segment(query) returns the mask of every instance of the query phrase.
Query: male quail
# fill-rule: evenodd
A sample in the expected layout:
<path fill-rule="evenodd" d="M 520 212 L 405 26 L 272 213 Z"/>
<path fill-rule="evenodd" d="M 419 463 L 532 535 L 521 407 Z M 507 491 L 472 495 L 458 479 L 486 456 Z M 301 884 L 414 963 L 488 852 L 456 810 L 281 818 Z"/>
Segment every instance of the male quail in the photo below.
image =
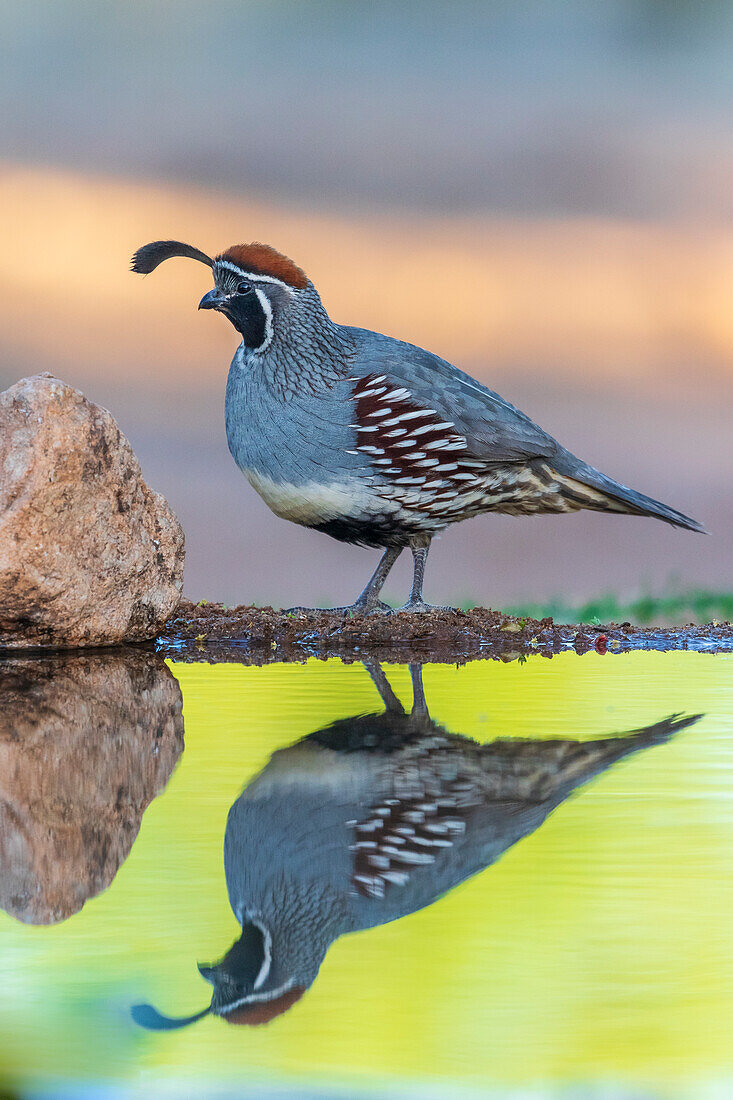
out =
<path fill-rule="evenodd" d="M 502 739 L 483 745 L 445 730 L 430 718 L 423 695 L 419 668 L 413 666 L 414 706 L 406 715 L 378 665 L 370 668 L 386 708 L 384 712 L 341 720 L 274 754 L 262 772 L 250 782 L 229 812 L 224 843 L 224 860 L 230 904 L 244 931 L 219 964 L 198 968 L 214 988 L 210 1007 L 190 1018 L 167 1018 L 148 1005 L 136 1005 L 132 1014 L 140 1025 L 156 1030 L 184 1026 L 211 1011 L 231 1023 L 262 1024 L 287 1011 L 313 983 L 330 945 L 343 934 L 380 925 L 427 907 L 464 880 L 491 865 L 512 845 L 539 827 L 551 811 L 580 786 L 629 753 L 662 742 L 700 717 L 673 717 L 623 736 L 591 741 Z"/>
<path fill-rule="evenodd" d="M 428 611 L 422 597 L 423 576 L 431 538 L 448 525 L 486 511 L 523 515 L 589 510 L 656 517 L 673 525 L 699 532 L 701 525 L 679 512 L 614 481 L 570 453 L 520 411 L 469 376 L 427 350 L 366 330 L 337 324 L 330 319 L 311 280 L 292 261 L 265 244 L 234 245 L 213 260 L 201 251 L 177 241 L 159 241 L 142 246 L 131 259 L 134 272 L 150 273 L 166 258 L 186 255 L 211 267 L 215 284 L 198 305 L 225 313 L 242 338 L 231 365 L 226 391 L 226 429 L 230 452 L 249 481 L 278 516 L 352 543 L 384 548 L 384 555 L 356 603 L 338 612 L 388 610 L 378 599 L 386 577 L 403 548 L 410 546 L 415 561 L 411 595 L 402 611 Z"/>

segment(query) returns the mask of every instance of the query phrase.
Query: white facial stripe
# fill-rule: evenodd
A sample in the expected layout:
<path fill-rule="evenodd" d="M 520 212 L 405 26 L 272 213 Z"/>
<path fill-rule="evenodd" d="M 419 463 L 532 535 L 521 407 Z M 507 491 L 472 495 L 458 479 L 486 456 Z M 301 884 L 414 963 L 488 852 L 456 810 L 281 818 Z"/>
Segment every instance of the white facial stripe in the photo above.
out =
<path fill-rule="evenodd" d="M 295 985 L 295 979 L 291 978 L 281 986 L 274 990 L 266 993 L 258 994 L 254 993 L 243 997 L 236 1001 L 223 1007 L 220 1011 L 223 1016 L 244 1005 L 260 1003 L 274 1000 L 281 996 Z"/>
<path fill-rule="evenodd" d="M 255 991 L 259 989 L 267 978 L 271 967 L 272 959 L 272 937 L 267 928 L 259 924 L 259 922 L 254 922 L 263 934 L 265 950 L 265 955 L 262 965 L 253 985 Z"/>
<path fill-rule="evenodd" d="M 265 338 L 262 344 L 254 350 L 257 354 L 265 351 L 271 343 L 274 334 L 272 307 L 267 295 L 261 290 L 255 287 L 254 291 L 257 296 L 265 315 Z"/>
<path fill-rule="evenodd" d="M 279 285 L 291 291 L 296 288 L 294 288 L 284 281 L 272 276 L 249 272 L 226 260 L 216 260 L 215 264 L 232 272 L 253 281 L 267 282 Z"/>

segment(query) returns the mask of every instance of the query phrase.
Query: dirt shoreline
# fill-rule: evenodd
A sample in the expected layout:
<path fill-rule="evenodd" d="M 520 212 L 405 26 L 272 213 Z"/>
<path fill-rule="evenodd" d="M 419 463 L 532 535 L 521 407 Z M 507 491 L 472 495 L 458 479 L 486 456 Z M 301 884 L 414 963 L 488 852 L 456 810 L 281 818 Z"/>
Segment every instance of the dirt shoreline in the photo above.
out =
<path fill-rule="evenodd" d="M 178 661 L 232 661 L 247 664 L 261 664 L 277 661 L 302 661 L 312 656 L 358 660 L 368 656 L 391 662 L 417 660 L 444 663 L 461 663 L 478 658 L 508 660 L 535 653 L 549 657 L 571 649 L 580 654 L 592 651 L 611 654 L 641 649 L 668 650 L 688 649 L 705 652 L 733 652 L 733 624 L 719 623 L 662 628 L 634 626 L 630 623 L 584 624 L 557 624 L 551 619 L 516 618 L 487 608 L 450 612 L 344 617 L 328 612 L 288 615 L 275 609 L 244 606 L 229 609 L 218 603 L 195 604 L 184 600 L 157 640 L 156 647 L 162 655 Z"/>

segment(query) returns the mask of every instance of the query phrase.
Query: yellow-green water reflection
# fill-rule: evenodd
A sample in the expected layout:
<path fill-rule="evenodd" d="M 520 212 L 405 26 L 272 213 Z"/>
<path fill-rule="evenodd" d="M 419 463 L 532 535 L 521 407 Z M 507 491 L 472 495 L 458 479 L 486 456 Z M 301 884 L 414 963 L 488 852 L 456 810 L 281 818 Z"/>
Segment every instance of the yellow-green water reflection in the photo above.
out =
<path fill-rule="evenodd" d="M 496 863 L 420 913 L 334 942 L 310 991 L 288 1013 L 266 1028 L 238 1029 L 210 1017 L 181 1032 L 150 1035 L 131 1026 L 127 1011 L 132 1001 L 148 998 L 172 1014 L 197 1010 L 210 994 L 195 965 L 221 956 L 240 932 L 227 900 L 221 847 L 229 807 L 275 751 L 340 718 L 380 710 L 379 698 L 363 666 L 334 662 L 252 668 L 230 665 L 170 665 L 183 691 L 186 748 L 166 790 L 147 808 L 137 840 L 110 887 L 64 923 L 32 928 L 1 916 L 0 1058 L 9 1080 L 109 1078 L 137 1085 L 161 1077 L 207 1084 L 233 1080 L 255 1091 L 271 1080 L 375 1089 L 383 1083 L 480 1086 L 498 1091 L 608 1081 L 670 1097 L 703 1095 L 702 1089 L 733 1080 L 733 917 L 731 762 L 733 758 L 733 659 L 708 655 L 639 653 L 617 657 L 589 655 L 424 668 L 425 690 L 432 716 L 449 730 L 486 743 L 496 737 L 594 739 L 653 723 L 671 712 L 705 713 L 705 718 L 667 743 L 632 754 L 592 781 Z M 407 704 L 411 698 L 408 669 L 386 666 L 392 686 Z"/>

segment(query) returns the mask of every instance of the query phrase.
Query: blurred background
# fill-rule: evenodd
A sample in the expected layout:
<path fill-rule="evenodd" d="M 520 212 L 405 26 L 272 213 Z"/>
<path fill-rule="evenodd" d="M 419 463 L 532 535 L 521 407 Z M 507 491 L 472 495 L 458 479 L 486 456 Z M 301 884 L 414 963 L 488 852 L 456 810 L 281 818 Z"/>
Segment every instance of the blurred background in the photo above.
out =
<path fill-rule="evenodd" d="M 607 591 L 624 598 L 685 588 L 730 589 L 733 356 L 733 4 L 727 0 L 607 0 L 602 4 L 524 0 L 408 4 L 277 0 L 101 2 L 96 0 L 4 0 L 0 66 L 0 387 L 47 369 L 111 409 L 138 453 L 147 481 L 171 500 L 187 535 L 186 593 L 194 599 L 283 604 L 350 600 L 364 582 L 377 557 L 286 524 L 271 515 L 228 457 L 223 424 L 223 387 L 237 338 L 224 319 L 195 312 L 209 281 L 201 265 L 172 262 L 145 281 L 128 273 L 129 254 L 147 240 L 175 237 L 212 252 L 239 241 L 265 240 L 291 256 L 312 276 L 332 316 L 426 346 L 471 372 L 530 414 L 567 446 L 611 475 L 697 517 L 712 533 L 704 538 L 644 520 L 586 514 L 527 520 L 484 516 L 451 530 L 434 547 L 426 592 L 429 599 L 511 605 L 560 597 L 573 603 Z M 386 595 L 404 599 L 409 562 L 400 562 Z"/>

